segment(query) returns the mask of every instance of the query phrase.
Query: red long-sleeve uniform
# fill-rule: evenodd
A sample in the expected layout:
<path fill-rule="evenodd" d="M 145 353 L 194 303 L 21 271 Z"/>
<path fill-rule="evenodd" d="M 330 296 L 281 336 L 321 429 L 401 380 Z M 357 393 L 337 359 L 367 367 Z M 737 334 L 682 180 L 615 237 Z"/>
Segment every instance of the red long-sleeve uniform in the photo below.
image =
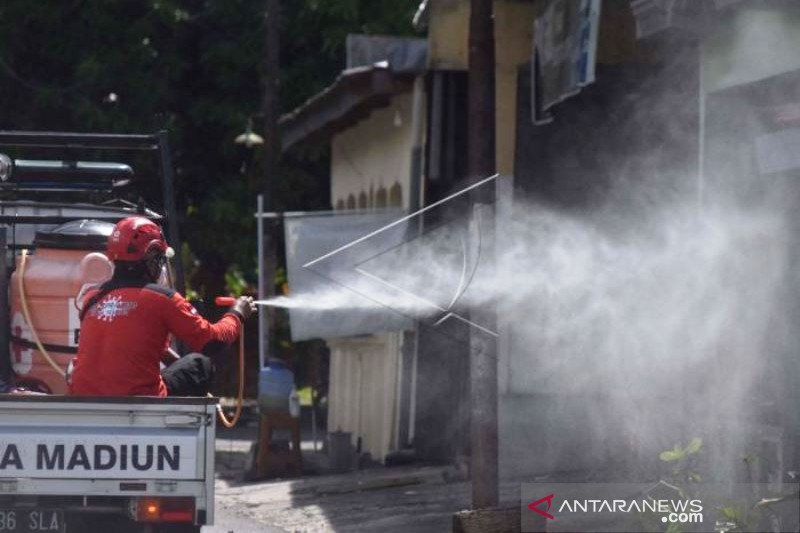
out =
<path fill-rule="evenodd" d="M 241 322 L 235 313 L 228 313 L 217 322 L 212 324 L 199 315 L 192 305 L 177 292 L 154 284 L 135 287 L 122 287 L 111 290 L 90 307 L 82 320 L 79 344 L 70 390 L 74 395 L 167 396 L 167 390 L 160 373 L 160 362 L 167 346 L 170 333 L 186 344 L 193 351 L 199 352 L 210 346 L 234 343 L 240 332 Z M 99 292 L 98 288 L 87 292 L 83 300 L 84 306 Z"/>

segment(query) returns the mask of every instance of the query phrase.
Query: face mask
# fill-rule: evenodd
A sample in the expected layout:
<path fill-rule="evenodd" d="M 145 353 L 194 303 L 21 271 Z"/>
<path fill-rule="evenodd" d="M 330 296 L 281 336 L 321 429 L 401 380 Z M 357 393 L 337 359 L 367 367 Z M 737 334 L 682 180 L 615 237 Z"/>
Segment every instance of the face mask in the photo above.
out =
<path fill-rule="evenodd" d="M 150 281 L 156 284 L 163 285 L 162 281 L 165 276 L 165 270 L 167 262 L 167 258 L 163 255 L 159 254 L 154 254 L 145 259 L 145 267 Z"/>
<path fill-rule="evenodd" d="M 169 277 L 167 267 L 166 265 L 163 265 L 157 283 L 159 286 L 169 287 Z"/>

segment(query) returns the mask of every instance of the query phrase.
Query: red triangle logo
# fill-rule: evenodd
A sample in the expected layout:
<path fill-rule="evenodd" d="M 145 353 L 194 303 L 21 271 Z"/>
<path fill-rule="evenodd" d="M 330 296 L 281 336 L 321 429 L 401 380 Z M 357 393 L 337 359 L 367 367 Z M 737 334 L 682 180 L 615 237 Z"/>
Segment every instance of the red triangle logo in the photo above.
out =
<path fill-rule="evenodd" d="M 549 519 L 554 520 L 554 516 L 548 513 L 551 507 L 554 494 L 551 494 L 534 502 L 528 505 L 528 509 L 537 513 Z M 539 505 L 545 503 L 543 502 L 547 502 L 547 509 L 544 511 L 538 508 Z"/>

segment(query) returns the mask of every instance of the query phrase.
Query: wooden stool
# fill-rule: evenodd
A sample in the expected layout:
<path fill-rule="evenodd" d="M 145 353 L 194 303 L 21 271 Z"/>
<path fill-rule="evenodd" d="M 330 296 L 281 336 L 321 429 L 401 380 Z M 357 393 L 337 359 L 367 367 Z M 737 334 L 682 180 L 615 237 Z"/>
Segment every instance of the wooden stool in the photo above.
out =
<path fill-rule="evenodd" d="M 259 477 L 273 476 L 278 477 L 285 473 L 297 476 L 302 475 L 302 457 L 300 445 L 300 417 L 293 417 L 286 413 L 269 413 L 261 415 L 258 446 L 258 454 L 256 460 L 256 472 Z M 273 433 L 275 429 L 288 429 L 291 434 L 291 450 L 270 450 Z"/>

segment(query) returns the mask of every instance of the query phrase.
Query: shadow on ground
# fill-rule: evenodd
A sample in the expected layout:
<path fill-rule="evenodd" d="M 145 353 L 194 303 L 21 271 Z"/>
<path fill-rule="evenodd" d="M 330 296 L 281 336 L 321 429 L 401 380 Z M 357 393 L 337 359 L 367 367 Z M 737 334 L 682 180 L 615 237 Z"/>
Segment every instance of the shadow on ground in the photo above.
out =
<path fill-rule="evenodd" d="M 379 467 L 338 474 L 324 474 L 324 455 L 320 452 L 314 453 L 310 440 L 304 440 L 304 464 L 308 474 L 298 478 L 261 481 L 245 481 L 245 474 L 251 462 L 251 447 L 257 435 L 257 421 L 253 420 L 231 431 L 220 427 L 217 440 L 217 508 L 264 525 L 289 531 L 324 531 L 441 532 L 451 530 L 454 513 L 469 507 L 471 486 L 449 467 L 434 465 L 417 465 L 397 467 Z M 506 501 L 518 500 L 518 485 L 503 487 L 502 499 Z"/>

